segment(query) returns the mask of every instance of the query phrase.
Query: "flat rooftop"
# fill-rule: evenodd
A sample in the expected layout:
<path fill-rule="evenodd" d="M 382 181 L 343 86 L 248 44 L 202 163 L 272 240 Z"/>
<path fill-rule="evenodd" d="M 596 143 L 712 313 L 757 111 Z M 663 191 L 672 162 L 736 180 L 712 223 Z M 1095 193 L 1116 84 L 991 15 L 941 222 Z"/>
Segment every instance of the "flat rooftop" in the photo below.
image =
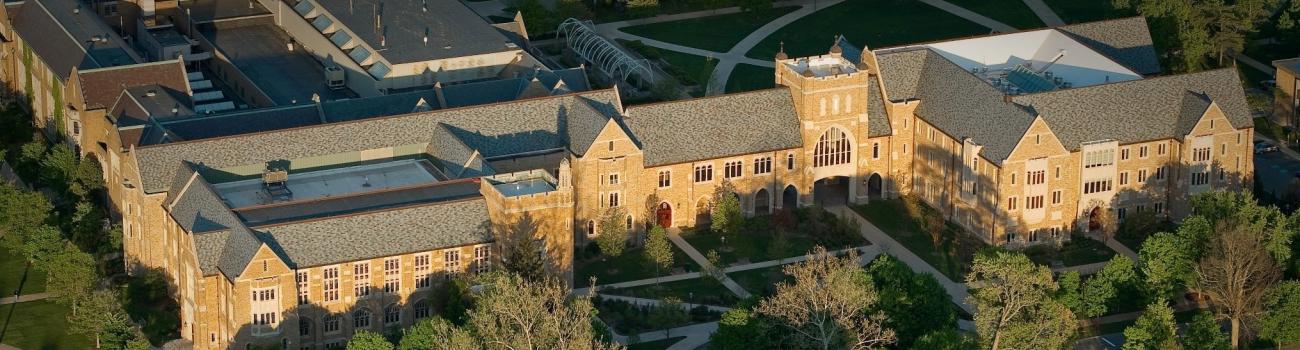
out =
<path fill-rule="evenodd" d="M 915 45 L 909 47 L 926 47 L 996 87 L 1009 94 L 1032 93 L 1074 87 L 1082 87 L 1108 83 L 1143 79 L 1141 75 L 1055 29 L 1039 30 Z"/>
<path fill-rule="evenodd" d="M 200 32 L 228 57 L 247 76 L 278 105 L 310 103 L 314 93 L 324 101 L 355 97 L 354 93 L 346 89 L 334 90 L 327 87 L 322 65 L 302 49 L 288 51 L 290 37 L 274 24 L 269 16 L 200 25 Z"/>
<path fill-rule="evenodd" d="M 292 193 L 292 198 L 287 201 L 276 201 L 264 188 L 264 184 L 261 178 L 214 184 L 213 188 L 234 209 L 273 204 L 309 201 L 397 189 L 438 182 L 433 165 L 426 160 L 397 160 L 388 162 L 290 174 L 287 181 L 287 187 Z"/>
<path fill-rule="evenodd" d="M 189 11 L 189 15 L 198 23 L 204 23 L 223 19 L 268 15 L 272 14 L 256 1 L 203 0 L 181 0 L 178 5 Z"/>
<path fill-rule="evenodd" d="M 1293 73 L 1294 74 L 1300 74 L 1300 57 L 1287 59 L 1277 60 L 1272 62 L 1275 67 L 1283 69 Z"/>
<path fill-rule="evenodd" d="M 811 76 L 818 77 L 822 77 L 853 73 L 858 71 L 856 67 L 853 63 L 842 57 L 838 57 L 827 55 L 794 59 L 785 62 L 785 64 L 794 71 L 807 75 L 805 72 L 811 72 Z"/>
<path fill-rule="evenodd" d="M 519 49 L 506 46 L 510 40 L 458 0 L 312 0 L 347 28 L 349 32 L 375 50 L 392 64 L 400 64 L 509 51 Z"/>

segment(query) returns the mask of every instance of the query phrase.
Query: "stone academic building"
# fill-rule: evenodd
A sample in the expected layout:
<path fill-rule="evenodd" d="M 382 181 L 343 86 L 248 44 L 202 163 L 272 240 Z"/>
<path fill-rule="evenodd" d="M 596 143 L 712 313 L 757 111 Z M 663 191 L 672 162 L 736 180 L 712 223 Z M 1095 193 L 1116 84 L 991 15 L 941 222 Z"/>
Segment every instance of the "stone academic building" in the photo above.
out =
<path fill-rule="evenodd" d="M 500 243 L 509 231 L 533 235 L 554 272 L 571 280 L 575 247 L 596 234 L 598 217 L 612 206 L 628 208 L 627 230 L 640 230 L 646 222 L 676 228 L 706 220 L 713 188 L 725 180 L 735 185 L 744 212 L 751 215 L 816 204 L 861 203 L 908 194 L 917 196 L 985 242 L 1013 247 L 1069 239 L 1069 232 L 1095 229 L 1098 215 L 1109 210 L 1119 219 L 1145 210 L 1177 219 L 1188 213 L 1187 196 L 1212 189 L 1238 189 L 1252 174 L 1252 125 L 1238 75 L 1231 69 L 1163 76 L 1144 19 L 1134 18 L 871 50 L 837 42 L 822 56 L 774 59 L 776 89 L 624 107 L 617 89 L 587 90 L 583 78 L 540 76 L 523 82 L 510 96 L 481 103 L 448 103 L 456 97 L 439 90 L 160 120 L 172 102 L 150 103 L 158 95 L 132 89 L 92 93 L 93 79 L 77 80 L 78 102 L 103 101 L 111 118 L 134 118 L 131 124 L 85 122 L 85 135 L 105 141 L 83 141 L 83 152 L 104 161 L 108 188 L 123 218 L 127 264 L 161 268 L 171 276 L 181 308 L 181 335 L 200 350 L 276 344 L 291 349 L 321 349 L 344 344 L 355 330 L 407 326 L 431 313 L 431 286 L 455 275 L 486 271 L 500 264 Z M 149 72 L 180 79 L 174 91 L 187 92 L 180 64 L 154 64 Z M 107 80 L 113 72 L 136 77 L 146 73 L 115 69 L 87 72 Z M 651 194 L 659 198 L 652 215 L 645 208 Z"/>

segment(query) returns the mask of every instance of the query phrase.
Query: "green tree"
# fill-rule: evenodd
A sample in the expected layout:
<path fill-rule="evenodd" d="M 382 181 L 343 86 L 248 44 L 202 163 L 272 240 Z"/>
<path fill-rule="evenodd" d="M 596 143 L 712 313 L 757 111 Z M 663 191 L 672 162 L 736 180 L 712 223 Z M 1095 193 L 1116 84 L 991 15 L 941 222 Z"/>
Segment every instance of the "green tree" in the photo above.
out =
<path fill-rule="evenodd" d="M 54 255 L 46 264 L 37 267 L 47 272 L 46 290 L 50 295 L 50 299 L 65 306 L 71 306 L 74 314 L 79 313 L 77 301 L 87 296 L 98 282 L 96 273 L 94 269 L 95 261 L 91 255 L 81 251 L 74 246 L 65 244 L 62 252 Z"/>
<path fill-rule="evenodd" d="M 656 277 L 660 275 L 659 270 L 670 268 L 674 262 L 673 249 L 672 244 L 669 240 L 665 229 L 656 225 L 650 229 L 647 235 L 645 245 L 645 253 L 647 260 L 651 262 L 656 268 Z"/>
<path fill-rule="evenodd" d="M 4 233 L 3 238 L 7 247 L 17 250 L 22 246 L 24 238 L 34 230 L 42 227 L 47 217 L 53 210 L 52 205 L 40 192 L 23 190 L 7 184 L 0 183 L 0 233 Z"/>
<path fill-rule="evenodd" d="M 453 324 L 442 318 L 433 317 L 420 320 L 409 328 L 405 330 L 398 347 L 401 350 L 452 350 L 469 349 L 477 347 L 473 338 L 467 331 L 458 328 Z"/>
<path fill-rule="evenodd" d="M 1259 337 L 1273 342 L 1280 348 L 1284 345 L 1291 345 L 1300 344 L 1300 321 L 1300 281 L 1286 281 L 1275 287 L 1265 302 L 1265 312 L 1260 321 L 1259 330 Z"/>
<path fill-rule="evenodd" d="M 468 282 L 462 278 L 455 278 L 443 285 L 441 292 L 440 310 L 443 318 L 455 324 L 460 325 L 465 323 L 468 318 L 468 313 L 472 303 Z"/>
<path fill-rule="evenodd" d="M 771 349 L 779 348 L 779 340 L 774 337 L 781 332 L 775 332 L 769 319 L 762 315 L 747 308 L 734 308 L 722 314 L 717 331 L 711 335 L 709 345 L 712 350 L 738 350 Z"/>
<path fill-rule="evenodd" d="M 899 348 L 909 348 L 918 337 L 943 329 L 957 329 L 957 311 L 949 299 L 948 294 L 932 275 L 915 272 L 891 256 L 882 254 L 866 268 L 880 297 L 879 301 L 873 309 L 885 314 L 884 326 L 897 332 Z"/>
<path fill-rule="evenodd" d="M 788 341 L 794 344 L 804 344 L 817 349 L 862 349 L 882 346 L 896 342 L 895 333 L 882 325 L 883 314 L 870 312 L 879 298 L 870 277 L 858 265 L 858 256 L 855 250 L 841 257 L 835 257 L 819 246 L 812 251 L 809 259 L 803 262 L 785 266 L 784 271 L 794 281 L 778 283 L 776 294 L 760 302 L 755 310 L 776 320 L 789 332 Z"/>
<path fill-rule="evenodd" d="M 598 235 L 596 238 L 597 245 L 601 248 L 601 252 L 606 255 L 612 257 L 620 256 L 624 251 L 626 247 L 628 239 L 628 231 L 625 227 L 624 221 L 626 215 L 623 207 L 613 207 L 608 209 L 600 216 L 598 224 Z"/>
<path fill-rule="evenodd" d="M 1144 276 L 1145 288 L 1152 297 L 1164 300 L 1171 300 L 1194 281 L 1194 270 L 1195 261 L 1193 247 L 1194 243 L 1178 234 L 1165 232 L 1159 232 L 1144 241 L 1139 252 L 1140 265 Z"/>
<path fill-rule="evenodd" d="M 494 349 L 561 349 L 584 350 L 615 349 L 619 347 L 598 339 L 593 329 L 591 321 L 596 312 L 590 301 L 590 294 L 571 298 L 570 291 L 560 282 L 555 279 L 533 282 L 514 275 L 488 274 L 481 279 L 483 288 L 476 296 L 474 308 L 466 325 L 483 348 Z"/>
<path fill-rule="evenodd" d="M 1197 71 L 1209 67 L 1211 57 L 1221 67 L 1230 52 L 1242 52 L 1246 37 L 1259 30 L 1262 24 L 1267 23 L 1282 3 L 1276 0 L 1237 0 L 1233 1 L 1215 0 L 1113 0 L 1112 4 L 1118 8 L 1134 7 L 1152 23 L 1155 29 L 1152 36 L 1171 41 L 1163 45 L 1175 55 L 1174 71 L 1181 72 Z"/>
<path fill-rule="evenodd" d="M 381 334 L 372 331 L 364 330 L 357 330 L 346 345 L 346 350 L 393 350 L 394 346 Z"/>
<path fill-rule="evenodd" d="M 971 295 L 967 302 L 975 308 L 974 322 L 976 329 L 986 346 L 998 350 L 1005 344 L 1013 344 L 1017 348 L 1051 349 L 1062 348 L 1075 331 L 1075 317 L 1068 308 L 1052 298 L 1058 287 L 1047 267 L 1035 264 L 1022 254 L 1003 251 L 996 251 L 976 256 L 971 271 L 967 276 L 967 283 L 981 285 Z"/>
<path fill-rule="evenodd" d="M 738 233 L 743 223 L 743 218 L 738 197 L 735 187 L 729 180 L 723 179 L 714 189 L 710 211 L 710 218 L 711 220 L 710 229 L 715 232 L 728 235 L 732 235 Z"/>
<path fill-rule="evenodd" d="M 1123 350 L 1164 350 L 1181 348 L 1177 341 L 1177 330 L 1173 315 L 1173 310 L 1162 301 L 1158 301 L 1149 305 L 1144 313 L 1136 320 L 1134 324 L 1124 330 L 1125 341 L 1123 346 Z"/>
<path fill-rule="evenodd" d="M 1187 328 L 1183 337 L 1183 347 L 1187 350 L 1221 350 L 1230 348 L 1230 342 L 1227 335 L 1222 330 L 1212 314 L 1205 312 L 1198 312 L 1187 325 Z"/>
<path fill-rule="evenodd" d="M 539 280 L 548 276 L 546 272 L 546 263 L 543 254 L 539 253 L 543 247 L 537 240 L 537 225 L 531 217 L 526 217 L 504 229 L 505 233 L 502 244 L 503 254 L 502 261 L 504 269 L 530 280 Z"/>
<path fill-rule="evenodd" d="M 47 149 L 44 141 L 40 139 L 36 139 L 21 146 L 17 164 L 15 164 L 15 170 L 27 181 L 37 180 L 40 173 L 41 163 L 45 156 Z"/>
<path fill-rule="evenodd" d="M 24 239 L 22 249 L 24 255 L 29 263 L 39 266 L 47 266 L 48 262 L 56 256 L 64 251 L 65 240 L 62 238 L 62 234 L 57 228 L 46 225 L 42 225 L 34 230 Z"/>
<path fill-rule="evenodd" d="M 651 313 L 650 318 L 651 323 L 654 327 L 664 329 L 666 337 L 672 337 L 671 328 L 682 324 L 689 321 L 690 317 L 683 305 L 682 300 L 672 296 L 662 299 L 660 305 L 654 308 Z"/>
<path fill-rule="evenodd" d="M 1093 276 L 1080 286 L 1078 274 L 1072 271 L 1065 274 L 1059 280 L 1058 300 L 1068 307 L 1077 316 L 1084 318 L 1092 318 L 1104 315 L 1107 311 L 1107 304 L 1117 295 L 1118 289 L 1137 280 L 1135 267 L 1131 259 L 1120 255 L 1115 255 L 1102 270 Z M 1071 291 L 1073 289 L 1078 289 L 1077 294 Z"/>
<path fill-rule="evenodd" d="M 978 340 L 966 334 L 961 333 L 954 329 L 940 329 L 917 338 L 910 349 L 917 350 L 957 350 L 974 349 L 979 347 Z"/>
<path fill-rule="evenodd" d="M 1247 225 L 1223 223 L 1219 225 L 1217 230 L 1218 236 L 1211 239 L 1201 259 L 1195 267 L 1196 282 L 1194 289 L 1209 299 L 1217 316 L 1230 320 L 1231 338 L 1234 350 L 1239 347 L 1242 336 L 1243 323 L 1262 313 L 1266 296 L 1280 279 L 1281 271 L 1277 263 L 1269 253 L 1267 248 L 1268 236 L 1253 232 Z"/>
<path fill-rule="evenodd" d="M 77 312 L 72 313 L 67 316 L 71 332 L 92 337 L 96 340 L 97 347 L 101 348 L 118 349 L 125 348 L 129 342 L 135 340 L 133 324 L 122 308 L 117 294 L 111 290 L 98 290 L 75 301 Z"/>

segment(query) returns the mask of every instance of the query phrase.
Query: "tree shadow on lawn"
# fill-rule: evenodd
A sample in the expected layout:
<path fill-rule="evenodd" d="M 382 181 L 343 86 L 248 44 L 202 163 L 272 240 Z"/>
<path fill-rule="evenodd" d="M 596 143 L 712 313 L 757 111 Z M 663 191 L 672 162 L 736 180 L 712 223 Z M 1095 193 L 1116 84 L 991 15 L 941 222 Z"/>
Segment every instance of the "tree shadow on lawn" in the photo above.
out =
<path fill-rule="evenodd" d="M 797 209 L 792 211 L 778 211 L 773 214 L 745 218 L 739 234 L 727 235 L 712 232 L 705 226 L 682 232 L 682 237 L 703 255 L 711 251 L 717 251 L 722 265 L 727 266 L 804 256 L 815 247 L 820 245 L 831 251 L 861 246 L 871 244 L 858 234 L 859 228 L 851 221 L 844 221 L 819 207 Z"/>

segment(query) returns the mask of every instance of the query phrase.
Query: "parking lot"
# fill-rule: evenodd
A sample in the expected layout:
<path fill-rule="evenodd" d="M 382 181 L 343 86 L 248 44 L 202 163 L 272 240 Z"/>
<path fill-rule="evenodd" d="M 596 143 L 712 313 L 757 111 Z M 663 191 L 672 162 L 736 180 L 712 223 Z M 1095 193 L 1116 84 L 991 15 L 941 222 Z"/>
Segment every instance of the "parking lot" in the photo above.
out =
<path fill-rule="evenodd" d="M 1261 181 L 1264 191 L 1274 194 L 1278 194 L 1287 189 L 1291 185 L 1293 181 L 1297 181 L 1296 174 L 1300 172 L 1300 161 L 1290 157 L 1285 153 L 1280 151 L 1264 153 L 1255 155 L 1254 161 L 1256 177 Z"/>

